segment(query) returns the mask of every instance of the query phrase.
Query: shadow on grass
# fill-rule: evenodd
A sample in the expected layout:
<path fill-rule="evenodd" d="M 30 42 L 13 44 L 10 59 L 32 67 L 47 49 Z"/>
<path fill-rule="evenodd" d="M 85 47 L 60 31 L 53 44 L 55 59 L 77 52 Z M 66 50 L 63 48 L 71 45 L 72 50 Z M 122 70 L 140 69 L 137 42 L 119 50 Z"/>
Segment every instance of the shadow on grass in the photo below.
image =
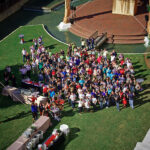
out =
<path fill-rule="evenodd" d="M 47 49 L 49 48 L 50 49 L 54 49 L 57 44 L 54 44 L 52 45 L 44 47 Z"/>
<path fill-rule="evenodd" d="M 70 110 L 64 111 L 62 113 L 63 116 L 68 117 L 76 115 L 75 114 L 75 113 L 71 108 Z"/>
<path fill-rule="evenodd" d="M 14 120 L 20 119 L 25 117 L 31 115 L 31 111 L 25 112 L 24 111 L 17 114 L 18 115 L 8 118 L 5 120 L 0 121 L 0 123 L 4 123 Z"/>
<path fill-rule="evenodd" d="M 136 65 L 138 64 L 134 65 L 134 69 L 138 69 L 143 66 L 141 65 Z"/>
<path fill-rule="evenodd" d="M 135 108 L 137 108 L 144 104 L 148 103 L 149 101 L 150 103 L 150 100 L 146 99 L 149 97 L 147 96 L 145 96 L 141 98 L 137 98 L 134 102 Z"/>
<path fill-rule="evenodd" d="M 72 128 L 70 128 L 69 140 L 64 143 L 63 143 L 59 146 L 59 150 L 65 150 L 65 147 L 73 140 L 78 137 L 78 134 L 76 133 L 80 132 L 80 129 L 76 127 Z"/>
<path fill-rule="evenodd" d="M 21 103 L 19 102 L 14 102 L 9 95 L 7 98 L 6 96 L 2 96 L 1 94 L 0 99 L 0 108 L 6 108 L 14 105 L 18 105 Z M 0 92 L 1 92 L 1 91 L 0 90 Z"/>
<path fill-rule="evenodd" d="M 139 63 L 138 61 L 136 62 L 131 63 L 134 65 L 132 66 L 134 66 Z"/>
<path fill-rule="evenodd" d="M 146 69 L 141 69 L 137 71 L 135 71 L 135 74 L 137 74 L 148 70 Z M 137 66 L 137 68 L 138 68 L 138 67 Z"/>
<path fill-rule="evenodd" d="M 26 40 L 25 43 L 28 43 L 29 41 L 29 43 L 33 41 L 33 39 L 29 39 L 31 40 Z"/>

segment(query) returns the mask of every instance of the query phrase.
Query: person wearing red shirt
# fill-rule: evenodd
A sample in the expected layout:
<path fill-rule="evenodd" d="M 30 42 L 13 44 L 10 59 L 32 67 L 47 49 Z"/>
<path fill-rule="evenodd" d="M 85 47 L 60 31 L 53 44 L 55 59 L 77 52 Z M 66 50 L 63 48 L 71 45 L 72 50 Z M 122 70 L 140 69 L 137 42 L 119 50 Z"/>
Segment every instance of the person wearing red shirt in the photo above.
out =
<path fill-rule="evenodd" d="M 120 70 L 120 74 L 123 75 L 124 75 L 125 71 L 122 67 Z"/>
<path fill-rule="evenodd" d="M 73 67 L 72 69 L 74 74 L 76 74 L 78 70 L 76 67 Z"/>
<path fill-rule="evenodd" d="M 33 103 L 35 102 L 36 99 L 37 101 L 37 96 L 36 98 L 33 94 L 31 97 L 27 97 L 29 98 L 27 99 Z"/>
<path fill-rule="evenodd" d="M 127 103 L 127 100 L 125 94 L 123 94 L 123 98 L 122 103 L 123 103 L 123 107 L 126 107 Z"/>
<path fill-rule="evenodd" d="M 88 70 L 88 75 L 90 75 L 90 77 L 93 73 L 93 71 L 90 67 Z"/>
<path fill-rule="evenodd" d="M 102 56 L 100 56 L 97 58 L 97 62 L 100 63 L 102 58 Z"/>
<path fill-rule="evenodd" d="M 37 100 L 37 98 L 33 95 L 31 98 L 31 99 L 34 104 L 35 100 Z"/>
<path fill-rule="evenodd" d="M 120 61 L 121 67 L 124 63 L 124 60 L 122 60 Z"/>
<path fill-rule="evenodd" d="M 56 74 L 55 70 L 52 70 L 52 76 L 55 76 Z"/>
<path fill-rule="evenodd" d="M 48 89 L 45 85 L 43 88 L 43 94 L 44 96 L 48 96 Z"/>
<path fill-rule="evenodd" d="M 86 59 L 85 62 L 87 64 L 89 64 L 89 59 Z"/>
<path fill-rule="evenodd" d="M 77 89 L 81 88 L 81 86 L 82 85 L 78 84 L 76 86 Z"/>

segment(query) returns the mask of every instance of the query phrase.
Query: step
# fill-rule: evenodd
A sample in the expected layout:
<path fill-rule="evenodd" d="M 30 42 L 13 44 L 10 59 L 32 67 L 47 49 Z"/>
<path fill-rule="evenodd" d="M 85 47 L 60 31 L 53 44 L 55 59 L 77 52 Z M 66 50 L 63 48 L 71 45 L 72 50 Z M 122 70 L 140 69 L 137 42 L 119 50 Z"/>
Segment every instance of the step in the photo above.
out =
<path fill-rule="evenodd" d="M 131 39 L 136 40 L 140 40 L 144 39 L 145 35 L 143 35 L 137 36 L 139 35 L 135 36 L 122 36 L 116 35 L 113 37 L 114 40 L 118 40 L 122 39 L 129 40 L 129 39 L 133 40 Z M 110 35 L 109 34 L 108 38 L 112 38 Z"/>
<path fill-rule="evenodd" d="M 87 34 L 79 31 L 71 27 L 69 30 L 69 31 L 78 36 L 84 38 L 89 38 L 90 35 Z"/>
<path fill-rule="evenodd" d="M 125 34 L 121 33 L 116 33 L 118 34 L 114 33 L 110 33 L 108 32 L 109 37 L 110 36 L 114 35 L 115 36 L 142 36 L 148 34 L 144 31 L 140 33 L 133 33 L 135 34 L 131 33 L 130 34 L 128 33 L 123 33 Z"/>
<path fill-rule="evenodd" d="M 144 39 L 140 40 L 130 40 L 132 39 L 127 40 L 125 39 L 121 40 L 117 40 L 111 41 L 113 40 L 109 39 L 108 38 L 107 43 L 112 43 L 112 42 L 116 44 L 140 44 L 144 43 Z"/>
<path fill-rule="evenodd" d="M 83 27 L 79 24 L 75 22 L 74 23 L 72 26 L 72 28 L 73 28 L 81 32 L 85 33 L 89 35 L 92 35 L 93 33 L 93 31 L 91 31 L 88 29 Z"/>

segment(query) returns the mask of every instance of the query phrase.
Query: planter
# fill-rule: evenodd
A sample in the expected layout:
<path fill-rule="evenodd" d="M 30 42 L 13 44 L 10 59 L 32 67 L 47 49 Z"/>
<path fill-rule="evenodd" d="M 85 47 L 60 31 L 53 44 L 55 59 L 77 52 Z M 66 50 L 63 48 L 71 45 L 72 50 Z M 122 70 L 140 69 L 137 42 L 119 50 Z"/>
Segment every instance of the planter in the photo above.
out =
<path fill-rule="evenodd" d="M 26 147 L 27 149 L 28 150 L 32 150 L 32 142 L 29 142 Z"/>

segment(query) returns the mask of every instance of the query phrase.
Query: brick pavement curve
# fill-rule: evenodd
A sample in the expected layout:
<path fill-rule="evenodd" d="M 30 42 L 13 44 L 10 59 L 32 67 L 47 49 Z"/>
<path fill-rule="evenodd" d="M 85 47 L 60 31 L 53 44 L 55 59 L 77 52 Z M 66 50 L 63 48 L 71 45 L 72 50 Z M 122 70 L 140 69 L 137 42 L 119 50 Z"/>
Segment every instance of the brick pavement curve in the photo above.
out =
<path fill-rule="evenodd" d="M 70 33 L 71 32 L 81 37 L 87 38 L 91 36 L 97 29 L 100 35 L 101 34 L 107 32 L 108 34 L 108 43 L 113 43 L 111 42 L 114 41 L 114 43 L 123 44 L 127 44 L 144 43 L 144 38 L 146 34 L 146 24 L 145 15 L 149 15 L 146 12 L 140 13 L 135 16 L 128 16 L 124 15 L 112 14 L 112 1 L 108 0 L 95 0 L 88 2 L 78 7 L 77 8 L 76 13 L 76 17 L 74 23 L 70 29 Z M 146 7 L 144 6 L 139 9 L 143 9 Z M 112 34 L 113 36 L 113 40 L 112 39 Z"/>

